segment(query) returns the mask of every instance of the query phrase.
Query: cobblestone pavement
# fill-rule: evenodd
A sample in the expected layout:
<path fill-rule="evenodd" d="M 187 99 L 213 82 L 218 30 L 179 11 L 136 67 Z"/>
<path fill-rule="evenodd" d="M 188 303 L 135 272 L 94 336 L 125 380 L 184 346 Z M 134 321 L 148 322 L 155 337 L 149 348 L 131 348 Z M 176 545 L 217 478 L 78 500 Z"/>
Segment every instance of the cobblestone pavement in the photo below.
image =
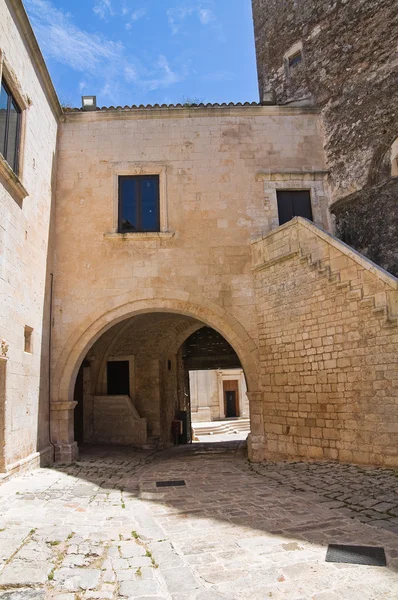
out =
<path fill-rule="evenodd" d="M 365 523 L 391 531 L 398 534 L 398 470 L 381 468 L 362 467 L 333 463 L 280 462 L 276 463 L 269 462 L 265 464 L 251 466 L 254 472 L 261 475 L 265 478 L 268 487 L 273 488 L 282 486 L 296 492 L 306 492 L 308 496 L 312 494 L 315 501 L 320 502 L 326 507 Z"/>
<path fill-rule="evenodd" d="M 286 464 L 250 465 L 244 458 L 243 443 L 238 441 L 215 444 L 197 444 L 160 453 L 105 448 L 87 449 L 78 463 L 68 467 L 38 470 L 7 482 L 0 487 L 0 600 L 113 600 L 119 599 L 162 600 L 264 600 L 396 600 L 398 596 L 398 536 L 392 531 L 361 522 L 342 506 L 331 504 L 327 494 L 346 493 L 349 506 L 367 506 L 367 500 L 389 497 L 393 505 L 396 475 L 393 471 L 363 469 L 326 464 Z M 324 562 L 328 543 L 344 543 L 385 546 L 388 568 Z M 186 486 L 156 487 L 156 481 L 185 480 Z M 349 505 L 355 491 L 360 501 Z M 391 507 L 384 507 L 388 515 Z"/>

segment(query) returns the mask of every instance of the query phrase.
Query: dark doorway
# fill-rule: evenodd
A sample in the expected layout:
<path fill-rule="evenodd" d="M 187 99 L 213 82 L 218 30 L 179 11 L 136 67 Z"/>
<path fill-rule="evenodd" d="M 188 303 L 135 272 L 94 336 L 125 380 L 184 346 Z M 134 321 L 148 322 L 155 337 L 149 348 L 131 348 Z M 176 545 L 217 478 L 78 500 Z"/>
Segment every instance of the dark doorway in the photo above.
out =
<path fill-rule="evenodd" d="M 226 418 L 235 418 L 239 416 L 239 404 L 238 399 L 239 395 L 238 388 L 238 380 L 227 380 L 223 382 L 224 398 L 224 409 Z"/>
<path fill-rule="evenodd" d="M 107 395 L 130 395 L 130 382 L 129 361 L 109 361 L 107 364 Z"/>
<path fill-rule="evenodd" d="M 225 400 L 226 402 L 226 417 L 228 418 L 237 416 L 236 411 L 236 392 L 234 391 L 227 391 Z"/>
<path fill-rule="evenodd" d="M 279 222 L 280 225 L 289 221 L 296 216 L 304 217 L 312 221 L 313 221 L 310 192 L 307 190 L 278 190 L 277 195 Z"/>

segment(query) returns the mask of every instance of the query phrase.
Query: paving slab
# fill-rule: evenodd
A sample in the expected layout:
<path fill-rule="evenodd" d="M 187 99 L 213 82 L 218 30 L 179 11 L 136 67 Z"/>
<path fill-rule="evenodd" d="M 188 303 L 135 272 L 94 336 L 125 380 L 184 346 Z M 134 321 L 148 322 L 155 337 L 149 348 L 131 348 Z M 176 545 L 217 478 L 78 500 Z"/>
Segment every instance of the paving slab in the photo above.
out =
<path fill-rule="evenodd" d="M 150 600 L 279 600 L 396 600 L 398 596 L 398 505 L 397 472 L 390 469 L 370 469 L 330 463 L 268 463 L 253 465 L 246 460 L 244 441 L 230 439 L 205 444 L 199 443 L 162 452 L 103 447 L 86 449 L 74 465 L 38 470 L 6 482 L 0 488 L 0 600 Z M 387 558 L 387 568 L 324 562 L 328 543 L 384 546 Z M 185 479 L 186 486 L 156 489 L 155 481 Z"/>

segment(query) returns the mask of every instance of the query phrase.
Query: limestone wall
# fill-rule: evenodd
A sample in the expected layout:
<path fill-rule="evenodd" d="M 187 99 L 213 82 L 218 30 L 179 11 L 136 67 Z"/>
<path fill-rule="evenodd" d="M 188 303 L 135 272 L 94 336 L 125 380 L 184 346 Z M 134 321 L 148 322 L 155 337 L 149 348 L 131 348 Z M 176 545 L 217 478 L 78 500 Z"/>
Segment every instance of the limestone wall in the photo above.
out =
<path fill-rule="evenodd" d="M 305 220 L 299 217 L 252 245 L 256 282 L 261 371 L 261 380 L 264 387 L 262 410 L 256 410 L 256 422 L 252 427 L 253 436 L 265 434 L 265 457 L 328 459 L 359 463 L 398 466 L 398 362 L 398 281 L 393 277 L 351 249 Z"/>
<path fill-rule="evenodd" d="M 257 178 L 258 173 L 305 173 L 324 170 L 322 141 L 318 114 L 311 110 L 256 107 L 225 108 L 106 110 L 92 113 L 76 112 L 66 114 L 60 129 L 57 198 L 54 345 L 55 386 L 59 385 L 68 357 L 83 332 L 111 311 L 141 298 L 155 306 L 171 296 L 182 304 L 202 307 L 199 312 L 211 307 L 214 313 L 241 324 L 249 337 L 256 339 L 256 327 L 253 303 L 253 285 L 249 242 L 252 237 L 267 232 L 274 226 L 277 213 L 275 185 L 270 186 L 270 194 L 265 193 L 266 182 Z M 161 173 L 162 181 L 162 233 L 117 235 L 117 176 L 136 173 Z M 314 181 L 302 178 L 301 186 L 311 188 Z M 70 392 L 61 394 L 63 400 L 70 400 Z M 322 222 L 322 213 L 315 211 L 317 221 Z M 191 314 L 206 321 L 205 314 Z M 59 393 L 54 389 L 54 400 L 60 399 Z M 246 343 L 243 335 L 238 343 Z"/>
<path fill-rule="evenodd" d="M 0 71 L 15 95 L 22 110 L 22 134 L 19 178 L 15 176 L 0 155 L 0 337 L 5 338 L 9 344 L 8 359 L 1 369 L 0 391 L 2 420 L 0 436 L 1 470 L 11 470 L 23 461 L 38 460 L 35 452 L 48 449 L 43 461 L 49 458 L 49 350 L 49 316 L 51 253 L 50 227 L 57 130 L 57 118 L 61 110 L 21 2 L 0 0 Z M 24 326 L 33 328 L 31 353 L 24 351 Z"/>

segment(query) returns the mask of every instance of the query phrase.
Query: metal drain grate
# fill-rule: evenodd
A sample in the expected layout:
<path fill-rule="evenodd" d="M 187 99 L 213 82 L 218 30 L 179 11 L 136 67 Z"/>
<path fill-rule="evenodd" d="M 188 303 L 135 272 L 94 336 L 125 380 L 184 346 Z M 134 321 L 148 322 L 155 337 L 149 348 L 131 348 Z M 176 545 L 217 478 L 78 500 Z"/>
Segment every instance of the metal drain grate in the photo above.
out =
<path fill-rule="evenodd" d="M 326 562 L 346 563 L 377 566 L 386 566 L 386 558 L 384 548 L 380 547 L 357 546 L 330 544 L 327 551 L 326 558 Z"/>
<path fill-rule="evenodd" d="M 168 481 L 157 481 L 156 483 L 156 487 L 165 487 L 184 486 L 186 485 L 184 480 L 172 480 Z"/>

